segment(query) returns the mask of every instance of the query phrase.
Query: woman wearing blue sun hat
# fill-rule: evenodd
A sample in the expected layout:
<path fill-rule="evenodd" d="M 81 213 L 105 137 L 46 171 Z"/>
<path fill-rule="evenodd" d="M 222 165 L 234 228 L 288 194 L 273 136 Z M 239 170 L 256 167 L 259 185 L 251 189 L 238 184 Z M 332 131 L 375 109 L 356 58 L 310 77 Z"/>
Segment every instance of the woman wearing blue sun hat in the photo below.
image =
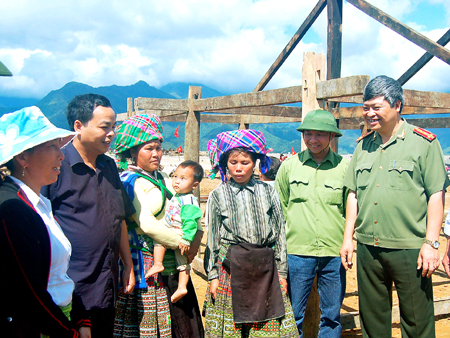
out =
<path fill-rule="evenodd" d="M 82 306 L 72 297 L 74 283 L 67 274 L 71 249 L 71 245 L 53 216 L 50 201 L 40 194 L 41 187 L 55 182 L 59 174 L 60 166 L 64 157 L 60 148 L 72 139 L 75 133 L 55 127 L 37 107 L 29 107 L 10 114 L 3 115 L 0 119 L 0 165 L 2 172 L 0 183 L 0 258 L 0 268 L 5 275 L 0 280 L 0 287 L 3 291 L 0 313 L 1 333 L 3 337 L 90 337 L 90 322 L 86 319 Z"/>

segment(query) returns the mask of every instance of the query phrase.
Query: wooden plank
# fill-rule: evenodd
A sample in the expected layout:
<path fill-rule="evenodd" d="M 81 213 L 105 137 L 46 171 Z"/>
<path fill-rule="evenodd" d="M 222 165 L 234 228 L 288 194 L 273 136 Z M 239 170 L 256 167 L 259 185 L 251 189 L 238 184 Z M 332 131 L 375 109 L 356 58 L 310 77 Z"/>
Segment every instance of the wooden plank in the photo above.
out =
<path fill-rule="evenodd" d="M 233 109 L 243 107 L 256 107 L 301 102 L 303 90 L 302 85 L 284 88 L 251 93 L 247 93 L 202 99 L 197 100 L 193 103 L 195 111 L 205 111 L 203 112 L 217 111 L 225 109 Z M 325 81 L 317 82 L 317 99 L 324 99 L 349 96 L 361 94 L 365 86 L 369 80 L 369 76 L 363 75 L 359 75 Z M 152 108 L 155 109 L 162 109 L 160 108 Z"/>
<path fill-rule="evenodd" d="M 325 7 L 327 0 L 319 0 L 319 1 L 311 12 L 297 31 L 272 65 L 258 84 L 255 88 L 254 92 L 262 91 L 284 62 L 289 56 L 294 49 L 321 13 Z"/>
<path fill-rule="evenodd" d="M 301 118 L 302 109 L 301 107 L 283 106 L 266 106 L 262 107 L 251 107 L 228 109 L 220 110 L 221 115 L 222 113 L 241 115 L 241 114 L 248 115 L 262 115 L 266 116 L 287 117 L 296 117 L 300 116 Z"/>
<path fill-rule="evenodd" d="M 116 116 L 116 122 L 121 122 L 127 119 L 128 118 L 128 114 L 126 113 L 118 113 Z"/>
<path fill-rule="evenodd" d="M 410 79 L 421 69 L 433 58 L 433 55 L 427 52 L 417 61 L 402 75 L 401 75 L 397 81 L 403 86 Z M 436 42 L 440 45 L 445 46 L 450 40 L 450 29 Z"/>
<path fill-rule="evenodd" d="M 245 117 L 244 123 L 249 124 L 255 124 L 278 123 L 292 123 L 301 122 L 301 117 L 287 117 L 265 116 L 250 115 Z M 239 124 L 241 121 L 241 115 L 236 115 L 206 114 L 202 114 L 200 118 L 201 123 L 210 123 L 233 124 Z M 186 123 L 186 116 L 182 115 L 175 115 L 169 116 L 161 117 L 161 121 L 166 122 L 177 122 Z"/>
<path fill-rule="evenodd" d="M 353 95 L 355 96 L 337 97 L 328 99 L 328 101 L 334 102 L 347 103 L 357 103 L 362 104 L 363 102 L 363 96 L 361 95 Z"/>
<path fill-rule="evenodd" d="M 346 0 L 360 10 L 384 25 L 407 39 L 448 64 L 450 64 L 450 51 L 423 35 L 382 11 L 376 7 L 363 0 Z"/>
<path fill-rule="evenodd" d="M 140 110 L 152 109 L 153 110 L 171 110 L 188 111 L 189 109 L 188 100 L 171 99 L 151 98 L 147 98 L 139 97 L 135 99 L 135 111 Z"/>
<path fill-rule="evenodd" d="M 206 112 L 227 109 L 246 107 L 250 107 L 267 106 L 279 104 L 292 103 L 301 102 L 302 94 L 302 86 L 294 86 L 285 88 L 264 91 L 252 93 L 245 93 L 226 96 L 216 97 L 197 100 L 194 103 L 194 109 L 197 111 L 202 111 Z"/>
<path fill-rule="evenodd" d="M 341 313 L 341 320 L 342 330 L 349 330 L 353 329 L 360 328 L 360 321 L 359 312 L 352 312 L 348 313 Z M 448 314 L 450 311 L 450 297 L 445 297 L 438 299 L 434 300 L 434 307 L 435 317 L 442 315 Z M 392 324 L 400 321 L 399 309 L 398 305 L 394 305 L 392 309 Z"/>
<path fill-rule="evenodd" d="M 366 75 L 361 75 L 357 76 L 353 76 L 342 78 L 334 79 L 323 81 L 317 83 L 317 99 L 328 99 L 332 98 L 350 96 L 359 95 L 363 93 L 365 87 L 369 81 L 370 77 Z"/>
<path fill-rule="evenodd" d="M 424 91 L 408 90 L 404 90 L 405 100 L 405 106 L 421 107 L 432 108 L 450 108 L 450 93 L 432 92 Z"/>

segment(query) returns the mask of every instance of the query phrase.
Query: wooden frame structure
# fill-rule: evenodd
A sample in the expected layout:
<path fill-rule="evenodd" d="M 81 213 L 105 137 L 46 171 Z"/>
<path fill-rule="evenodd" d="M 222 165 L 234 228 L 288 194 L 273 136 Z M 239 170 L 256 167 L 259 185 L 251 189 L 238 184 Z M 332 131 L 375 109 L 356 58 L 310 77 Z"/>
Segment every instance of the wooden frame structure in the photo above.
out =
<path fill-rule="evenodd" d="M 302 113 L 321 107 L 330 110 L 338 120 L 340 129 L 360 129 L 363 123 L 361 106 L 347 107 L 339 107 L 340 102 L 362 104 L 362 93 L 370 78 L 363 75 L 341 78 L 342 48 L 342 18 L 343 0 L 319 0 L 309 15 L 252 92 L 204 99 L 201 98 L 201 87 L 190 86 L 188 100 L 139 98 L 134 99 L 134 112 L 132 98 L 127 99 L 127 113 L 118 114 L 117 120 L 121 121 L 134 114 L 141 113 L 152 113 L 160 116 L 161 121 L 186 122 L 185 145 L 185 159 L 199 161 L 200 122 L 231 124 L 239 123 L 239 128 L 245 128 L 254 123 L 275 123 L 298 122 L 302 121 Z M 305 53 L 302 74 L 302 85 L 279 89 L 263 90 L 325 8 L 327 7 L 328 24 L 327 51 L 326 58 L 324 54 Z M 450 65 L 450 51 L 444 47 L 450 40 L 450 29 L 436 43 L 382 11 L 364 0 L 346 0 L 367 15 L 424 49 L 426 53 L 397 80 L 403 85 L 435 56 Z M 402 114 L 406 115 L 450 113 L 450 94 L 446 93 L 404 90 L 405 104 Z M 313 292 L 309 301 L 304 327 L 304 334 L 308 337 L 316 337 L 318 332 L 319 312 L 317 291 Z M 409 119 L 411 123 L 420 127 L 431 128 L 450 128 L 450 118 L 444 118 Z M 358 325 L 358 320 L 353 316 L 346 319 L 347 329 Z M 302 102 L 302 107 L 282 106 L 282 104 Z M 448 312 L 450 299 L 444 301 L 443 311 Z M 332 147 L 337 151 L 338 146 L 336 142 Z"/>

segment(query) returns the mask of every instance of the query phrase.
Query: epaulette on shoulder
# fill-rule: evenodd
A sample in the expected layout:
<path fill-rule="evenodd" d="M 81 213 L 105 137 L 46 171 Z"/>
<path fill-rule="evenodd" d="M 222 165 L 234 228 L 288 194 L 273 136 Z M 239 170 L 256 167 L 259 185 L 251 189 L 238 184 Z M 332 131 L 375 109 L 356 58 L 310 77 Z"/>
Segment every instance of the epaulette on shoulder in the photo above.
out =
<path fill-rule="evenodd" d="M 436 138 L 436 135 L 427 130 L 417 127 L 415 127 L 414 130 L 415 133 L 421 136 L 431 142 L 432 141 Z"/>
<path fill-rule="evenodd" d="M 374 133 L 374 131 L 371 131 L 363 135 L 356 139 L 356 143 L 357 143 L 366 137 Z"/>

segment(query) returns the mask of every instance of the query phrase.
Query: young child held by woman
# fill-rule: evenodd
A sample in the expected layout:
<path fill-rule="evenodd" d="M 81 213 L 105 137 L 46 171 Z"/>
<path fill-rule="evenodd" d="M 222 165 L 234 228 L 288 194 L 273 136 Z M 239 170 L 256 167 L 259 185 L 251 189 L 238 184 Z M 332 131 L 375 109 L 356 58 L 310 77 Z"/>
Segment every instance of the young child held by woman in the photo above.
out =
<path fill-rule="evenodd" d="M 192 161 L 185 161 L 180 164 L 175 171 L 172 178 L 172 184 L 173 188 L 176 193 L 171 200 L 166 210 L 165 221 L 167 228 L 175 232 L 181 236 L 179 249 L 175 250 L 175 255 L 177 267 L 179 271 L 179 281 L 177 291 L 171 296 L 171 302 L 175 303 L 187 294 L 187 286 L 190 276 L 190 267 L 186 253 L 190 250 L 190 245 L 197 231 L 202 214 L 197 198 L 192 194 L 193 190 L 197 188 L 203 177 L 204 173 L 202 166 L 196 162 Z M 146 273 L 145 278 L 149 277 L 164 270 L 163 261 L 166 249 L 164 246 L 154 241 L 154 266 Z"/>

